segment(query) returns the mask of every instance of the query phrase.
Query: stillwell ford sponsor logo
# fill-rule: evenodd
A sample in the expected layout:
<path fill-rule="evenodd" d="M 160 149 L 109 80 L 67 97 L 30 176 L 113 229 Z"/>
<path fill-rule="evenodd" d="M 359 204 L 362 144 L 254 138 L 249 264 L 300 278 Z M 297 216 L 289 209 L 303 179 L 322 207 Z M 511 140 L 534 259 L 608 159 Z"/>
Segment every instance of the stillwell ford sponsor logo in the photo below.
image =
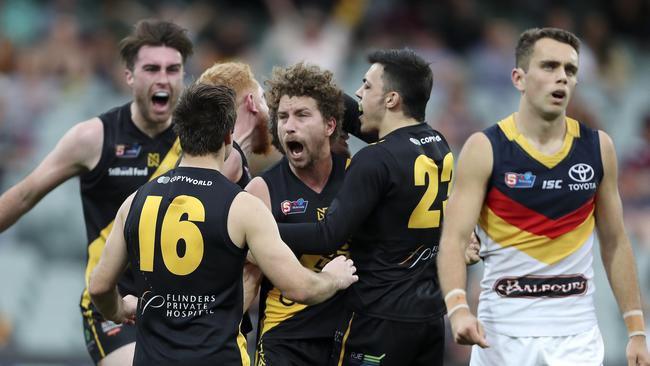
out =
<path fill-rule="evenodd" d="M 591 181 L 594 177 L 594 172 L 593 168 L 589 165 L 584 163 L 579 163 L 572 166 L 569 170 L 568 174 L 571 179 L 578 183 L 572 183 L 568 185 L 570 191 L 589 190 L 597 188 L 596 183 Z"/>
<path fill-rule="evenodd" d="M 539 276 L 505 277 L 497 280 L 494 286 L 494 290 L 499 296 L 513 298 L 565 297 L 584 294 L 587 289 L 587 279 L 580 273 L 575 275 Z"/>

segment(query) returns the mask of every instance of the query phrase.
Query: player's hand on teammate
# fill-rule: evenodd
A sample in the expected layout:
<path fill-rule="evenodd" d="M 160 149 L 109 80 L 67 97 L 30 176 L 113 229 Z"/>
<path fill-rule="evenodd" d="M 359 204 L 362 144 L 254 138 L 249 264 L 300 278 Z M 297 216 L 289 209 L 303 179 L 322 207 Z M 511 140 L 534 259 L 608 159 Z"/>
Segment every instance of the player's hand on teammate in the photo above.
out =
<path fill-rule="evenodd" d="M 472 232 L 464 254 L 465 254 L 465 261 L 466 265 L 472 265 L 480 261 L 479 251 L 480 249 L 480 242 L 478 238 L 474 232 Z"/>
<path fill-rule="evenodd" d="M 627 365 L 630 366 L 650 366 L 650 355 L 646 344 L 646 340 L 645 336 L 635 336 L 630 338 L 626 349 Z"/>
<path fill-rule="evenodd" d="M 122 302 L 118 309 L 118 311 L 113 318 L 112 321 L 118 324 L 135 324 L 135 318 L 137 310 L 138 298 L 132 295 L 127 295 L 122 298 Z"/>
<path fill-rule="evenodd" d="M 450 320 L 452 330 L 452 334 L 455 342 L 462 345 L 477 345 L 483 348 L 490 347 L 489 346 L 485 337 L 485 333 L 481 324 L 477 318 L 467 309 L 459 309 L 453 313 L 449 320 Z"/>
<path fill-rule="evenodd" d="M 356 269 L 352 260 L 340 255 L 335 258 L 326 265 L 322 270 L 322 272 L 326 272 L 334 276 L 336 280 L 337 286 L 339 290 L 345 289 L 358 280 L 358 276 L 355 275 Z"/>

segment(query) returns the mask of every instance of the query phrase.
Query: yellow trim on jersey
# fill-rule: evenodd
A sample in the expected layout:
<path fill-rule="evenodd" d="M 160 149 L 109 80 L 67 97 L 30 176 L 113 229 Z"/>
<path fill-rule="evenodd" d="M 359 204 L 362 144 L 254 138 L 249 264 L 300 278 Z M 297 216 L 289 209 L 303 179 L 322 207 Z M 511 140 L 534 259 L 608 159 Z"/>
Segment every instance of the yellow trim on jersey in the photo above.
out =
<path fill-rule="evenodd" d="M 547 155 L 540 152 L 528 141 L 524 135 L 519 132 L 516 126 L 514 118 L 514 114 L 513 114 L 497 123 L 500 128 L 509 140 L 515 142 L 527 153 L 536 160 L 548 168 L 553 168 L 563 160 L 569 153 L 573 144 L 574 139 L 580 137 L 580 132 L 579 123 L 574 119 L 567 117 L 566 118 L 567 133 L 565 135 L 562 147 L 559 151 L 552 155 Z"/>
<path fill-rule="evenodd" d="M 579 226 L 563 235 L 552 239 L 546 236 L 539 236 L 523 230 L 510 224 L 498 216 L 490 209 L 485 205 L 479 219 L 479 224 L 491 239 L 503 248 L 512 247 L 527 254 L 541 262 L 548 264 L 553 264 L 567 257 L 576 251 L 586 242 L 593 232 L 595 225 L 595 221 L 593 213 L 593 208 L 589 215 Z"/>
<path fill-rule="evenodd" d="M 348 337 L 351 330 L 352 321 L 353 321 L 355 313 L 352 313 L 352 315 L 349 321 L 346 331 L 342 340 L 341 349 L 339 357 L 338 366 L 342 365 L 345 352 L 345 348 Z"/>
<path fill-rule="evenodd" d="M 89 326 L 92 331 L 101 358 L 104 358 L 106 355 L 98 336 L 94 320 L 92 313 L 93 312 L 89 310 L 84 312 L 84 315 Z"/>
<path fill-rule="evenodd" d="M 112 220 L 105 228 L 100 231 L 99 237 L 89 244 L 88 249 L 88 260 L 85 273 L 85 288 L 82 295 L 81 305 L 85 310 L 90 306 L 91 300 L 88 290 L 90 277 L 100 258 L 104 248 L 108 236 L 113 226 L 114 220 Z M 181 154 L 181 150 L 179 138 L 176 138 L 173 144 L 158 167 L 149 178 L 150 181 L 162 174 L 174 168 Z"/>
<path fill-rule="evenodd" d="M 250 359 L 247 350 L 247 340 L 239 330 L 237 337 L 237 342 L 240 352 L 242 360 L 242 366 L 250 366 Z"/>
<path fill-rule="evenodd" d="M 100 233 L 99 237 L 92 242 L 88 247 L 88 260 L 85 275 L 85 288 L 83 292 L 81 304 L 83 309 L 88 309 L 91 303 L 91 299 L 88 291 L 91 274 L 98 263 L 104 248 L 106 240 L 112 229 L 114 221 L 111 221 Z"/>
<path fill-rule="evenodd" d="M 260 336 L 261 336 L 281 323 L 289 319 L 299 312 L 305 309 L 308 305 L 301 304 L 293 301 L 288 305 L 283 302 L 280 297 L 282 296 L 280 290 L 274 287 L 268 293 L 265 303 L 266 303 Z M 286 302 L 291 300 L 285 299 Z"/>

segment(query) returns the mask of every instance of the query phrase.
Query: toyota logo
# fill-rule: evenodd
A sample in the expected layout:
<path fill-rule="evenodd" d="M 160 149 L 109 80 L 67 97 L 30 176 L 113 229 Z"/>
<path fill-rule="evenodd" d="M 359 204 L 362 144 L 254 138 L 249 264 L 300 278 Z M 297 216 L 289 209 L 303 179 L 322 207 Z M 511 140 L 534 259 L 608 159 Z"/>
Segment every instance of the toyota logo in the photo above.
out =
<path fill-rule="evenodd" d="M 577 182 L 582 183 L 588 182 L 592 180 L 594 176 L 594 172 L 593 168 L 589 165 L 584 163 L 579 163 L 574 165 L 570 168 L 569 173 L 570 178 Z"/>

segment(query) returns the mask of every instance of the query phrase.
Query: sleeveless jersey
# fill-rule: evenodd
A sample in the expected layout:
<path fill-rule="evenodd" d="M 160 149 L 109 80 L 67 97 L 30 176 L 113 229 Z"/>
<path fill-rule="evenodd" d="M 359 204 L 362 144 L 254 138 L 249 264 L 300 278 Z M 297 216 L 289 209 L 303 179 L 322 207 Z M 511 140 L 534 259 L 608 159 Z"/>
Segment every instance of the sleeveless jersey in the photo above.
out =
<path fill-rule="evenodd" d="M 215 170 L 186 167 L 178 167 L 148 183 L 138 190 L 131 207 L 124 228 L 130 265 L 135 273 L 136 293 L 139 297 L 136 325 L 137 329 L 134 365 L 170 364 L 205 365 L 248 365 L 245 340 L 239 331 L 243 308 L 243 267 L 247 250 L 236 247 L 230 239 L 227 227 L 228 215 L 233 199 L 242 190 Z"/>
<path fill-rule="evenodd" d="M 603 171 L 598 133 L 570 118 L 566 119 L 567 130 L 562 149 L 552 156 L 541 154 L 518 132 L 512 115 L 484 131 L 492 146 L 494 164 L 477 230 L 481 245 L 480 253 L 485 264 L 478 314 L 485 327 L 497 333 L 513 336 L 562 336 L 586 331 L 597 324 L 593 299 L 593 258 L 595 194 L 603 176 Z"/>
<path fill-rule="evenodd" d="M 233 149 L 238 151 L 241 157 L 241 164 L 242 174 L 240 179 L 235 183 L 243 189 L 245 188 L 247 184 L 251 181 L 252 177 L 250 171 L 247 159 L 243 151 L 237 142 L 233 141 L 232 145 Z"/>
<path fill-rule="evenodd" d="M 310 306 L 294 302 L 283 297 L 279 290 L 272 285 L 269 280 L 263 279 L 260 300 L 260 335 L 268 339 L 286 339 L 329 338 L 333 337 L 338 320 L 343 311 L 342 296 L 338 294 L 323 303 Z M 345 157 L 332 154 L 333 165 L 328 181 L 321 193 L 316 193 L 302 182 L 291 170 L 286 157 L 268 170 L 262 176 L 268 187 L 270 196 L 271 210 L 277 222 L 286 223 L 314 222 L 322 219 L 343 181 L 347 161 Z M 311 255 L 296 253 L 302 265 L 318 273 L 332 259 L 338 255 L 348 255 L 347 244 L 340 247 L 337 252 L 329 255 Z"/>
<path fill-rule="evenodd" d="M 309 242 L 324 243 L 328 248 L 340 238 L 349 238 L 350 254 L 355 263 L 359 280 L 346 291 L 346 304 L 355 312 L 378 318 L 400 321 L 415 322 L 437 319 L 444 315 L 445 309 L 440 291 L 435 260 L 439 246 L 440 232 L 453 171 L 453 156 L 444 137 L 425 123 L 398 128 L 376 143 L 365 147 L 355 154 L 347 171 L 345 180 L 325 219 L 316 224 L 280 225 L 282 238 L 293 247 L 311 246 Z"/>
<path fill-rule="evenodd" d="M 85 287 L 81 299 L 81 308 L 85 311 L 92 307 L 87 289 L 90 276 L 100 257 L 107 237 L 111 230 L 116 213 L 124 200 L 146 182 L 174 167 L 180 154 L 180 145 L 171 127 L 154 138 L 150 138 L 136 127 L 131 118 L 130 103 L 114 108 L 99 116 L 103 126 L 104 136 L 101 156 L 96 168 L 80 176 L 80 189 L 88 242 Z M 131 293 L 133 286 L 133 274 L 128 268 L 119 283 L 120 292 L 124 294 Z"/>

